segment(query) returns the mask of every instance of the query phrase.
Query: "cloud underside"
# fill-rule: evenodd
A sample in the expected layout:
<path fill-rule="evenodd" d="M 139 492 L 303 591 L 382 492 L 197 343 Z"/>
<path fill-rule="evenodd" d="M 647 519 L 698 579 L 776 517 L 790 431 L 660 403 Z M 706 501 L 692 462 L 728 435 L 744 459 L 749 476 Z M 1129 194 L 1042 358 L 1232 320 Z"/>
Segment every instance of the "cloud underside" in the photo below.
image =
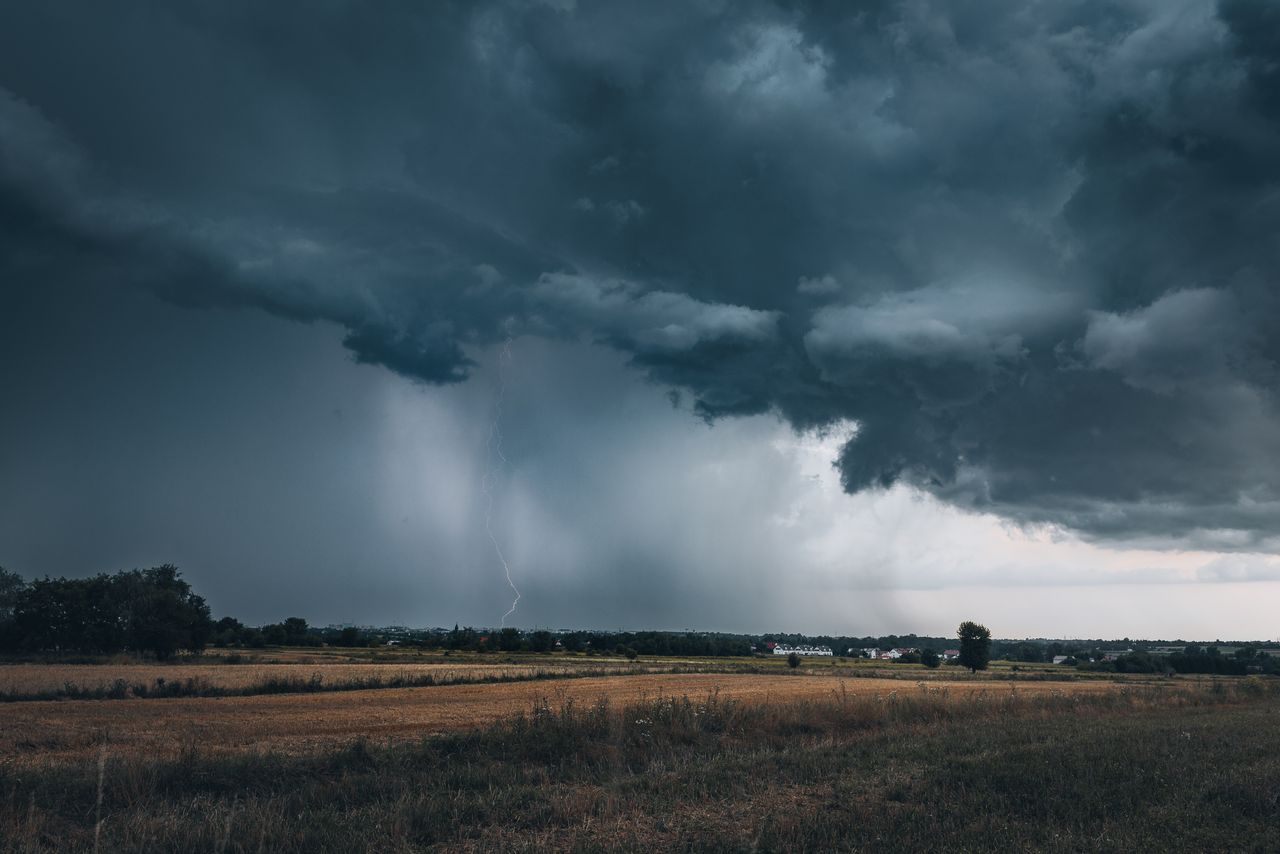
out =
<path fill-rule="evenodd" d="M 53 282 L 81 288 L 144 288 L 192 308 L 254 308 L 296 321 L 338 323 L 355 358 L 430 384 L 465 381 L 477 350 L 512 335 L 592 340 L 623 351 L 648 378 L 679 390 L 707 420 L 773 411 L 803 430 L 857 422 L 837 462 L 847 491 L 908 484 L 953 503 L 1025 522 L 1054 522 L 1094 537 L 1253 550 L 1280 536 L 1280 415 L 1276 408 L 1280 266 L 1280 11 L 1259 3 L 1112 2 L 1019 6 L 880 2 L 848 9 L 819 3 L 726 5 L 395 4 L 371 16 L 345 4 L 79 8 L 70 32 L 63 3 L 0 11 L 0 270 L 6 302 Z"/>

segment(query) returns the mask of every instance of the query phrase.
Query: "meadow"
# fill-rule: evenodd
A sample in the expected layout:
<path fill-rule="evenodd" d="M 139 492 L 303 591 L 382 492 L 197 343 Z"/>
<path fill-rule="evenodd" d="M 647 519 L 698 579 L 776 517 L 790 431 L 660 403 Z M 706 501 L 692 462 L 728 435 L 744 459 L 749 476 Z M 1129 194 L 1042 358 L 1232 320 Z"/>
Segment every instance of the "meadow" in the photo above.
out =
<path fill-rule="evenodd" d="M 720 695 L 748 705 L 820 699 L 832 696 L 890 696 L 927 687 L 954 695 L 1024 696 L 1067 691 L 1074 695 L 1121 690 L 1124 686 L 1116 682 L 1084 682 L 1063 686 L 1045 682 L 1017 684 L 979 680 L 918 682 L 875 678 L 846 679 L 827 673 L 677 673 L 589 676 L 556 682 L 495 682 L 415 688 L 209 698 L 130 699 L 114 702 L 79 700 L 17 702 L 0 705 L 0 758 L 19 766 L 91 758 L 103 747 L 113 754 L 180 755 L 196 743 L 204 753 L 219 754 L 270 751 L 296 754 L 340 746 L 360 737 L 399 743 L 499 722 L 546 702 L 584 706 L 604 702 L 619 705 L 659 697 Z"/>
<path fill-rule="evenodd" d="M 321 650 L 283 649 L 260 653 L 223 653 L 184 657 L 164 663 L 124 655 L 67 661 L 45 659 L 0 663 L 0 702 L 69 699 L 112 699 L 237 696 L 401 688 L 653 673 L 778 673 L 789 669 L 783 657 L 739 657 L 697 658 L 666 656 L 629 660 L 621 656 L 515 653 L 502 655 L 328 648 Z M 956 679 L 966 675 L 962 668 L 925 669 L 919 665 L 897 664 L 850 658 L 806 659 L 804 672 L 833 674 L 845 678 Z M 1107 679 L 1107 675 L 1048 665 L 1030 665 L 996 661 L 983 678 L 1058 681 Z"/>
<path fill-rule="evenodd" d="M 225 753 L 192 738 L 177 755 L 159 755 L 103 740 L 70 761 L 0 762 L 0 851 L 491 851 L 700 850 L 715 851 L 950 850 L 1132 851 L 1275 850 L 1280 843 L 1280 705 L 1275 682 L 1256 678 L 1132 683 L 884 682 L 778 675 L 774 681 L 821 684 L 824 691 L 735 696 L 729 689 L 628 699 L 548 695 L 473 726 L 409 740 L 358 736 L 290 753 L 267 748 Z M 160 707 L 176 700 L 97 702 L 97 707 Z M 505 692 L 528 684 L 473 686 Z M 368 692 L 393 705 L 394 692 Z"/>
<path fill-rule="evenodd" d="M 178 664 L 132 663 L 102 664 L 0 664 L 0 702 L 67 699 L 108 699 L 235 696 L 283 693 L 304 693 L 551 679 L 671 670 L 675 664 L 636 665 L 624 661 L 497 663 L 402 662 L 398 663 L 345 663 L 333 661 L 305 663 Z"/>

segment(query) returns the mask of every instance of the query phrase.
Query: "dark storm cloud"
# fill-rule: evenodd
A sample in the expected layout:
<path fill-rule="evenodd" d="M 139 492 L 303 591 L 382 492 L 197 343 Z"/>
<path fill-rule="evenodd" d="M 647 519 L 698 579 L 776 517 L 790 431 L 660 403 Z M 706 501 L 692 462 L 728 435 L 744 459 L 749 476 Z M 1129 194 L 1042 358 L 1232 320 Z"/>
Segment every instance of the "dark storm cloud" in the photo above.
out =
<path fill-rule="evenodd" d="M 620 349 L 654 380 L 686 391 L 708 418 L 775 410 L 801 428 L 857 420 L 839 464 L 849 491 L 906 481 L 948 500 L 1026 521 L 1055 521 L 1100 537 L 1185 539 L 1243 548 L 1280 533 L 1280 414 L 1276 410 L 1280 191 L 1280 19 L 1268 4 L 1177 2 L 771 4 L 385 4 L 164 4 L 139 2 L 119 6 L 53 2 L 0 12 L 0 238 L 6 291 L 34 288 L 47 276 L 146 287 L 180 304 L 253 307 L 296 320 L 337 322 L 354 357 L 430 383 L 465 379 L 471 350 L 511 335 L 586 336 Z"/>

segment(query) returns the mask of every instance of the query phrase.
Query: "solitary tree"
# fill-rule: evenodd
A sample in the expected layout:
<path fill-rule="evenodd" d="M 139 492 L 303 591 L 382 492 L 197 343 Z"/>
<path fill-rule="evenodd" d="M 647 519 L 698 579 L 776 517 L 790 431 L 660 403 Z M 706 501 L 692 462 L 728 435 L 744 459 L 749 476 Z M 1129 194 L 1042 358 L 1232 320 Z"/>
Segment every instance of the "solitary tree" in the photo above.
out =
<path fill-rule="evenodd" d="M 971 621 L 965 621 L 960 624 L 958 634 L 960 646 L 958 659 L 960 664 L 970 668 L 973 673 L 980 669 L 986 670 L 989 661 L 991 641 L 990 631 L 984 626 Z"/>
<path fill-rule="evenodd" d="M 787 663 L 790 668 L 794 669 L 799 667 L 800 663 L 800 658 L 798 654 L 794 652 L 790 652 L 787 657 Z"/>
<path fill-rule="evenodd" d="M 938 653 L 934 650 L 929 648 L 925 648 L 920 651 L 920 661 L 926 668 L 933 669 L 938 668 L 940 664 L 940 659 Z"/>

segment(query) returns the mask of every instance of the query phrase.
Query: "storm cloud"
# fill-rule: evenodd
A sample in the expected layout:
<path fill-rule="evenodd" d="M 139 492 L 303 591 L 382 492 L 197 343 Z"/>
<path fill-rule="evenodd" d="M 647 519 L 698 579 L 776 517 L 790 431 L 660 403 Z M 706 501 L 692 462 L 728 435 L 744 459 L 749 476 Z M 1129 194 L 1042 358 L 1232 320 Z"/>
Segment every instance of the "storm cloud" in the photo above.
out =
<path fill-rule="evenodd" d="M 353 358 L 430 385 L 465 382 L 484 349 L 510 336 L 593 342 L 618 350 L 643 377 L 673 390 L 707 421 L 774 412 L 802 431 L 856 423 L 837 460 L 847 492 L 907 486 L 954 504 L 1021 522 L 1063 525 L 1091 538 L 1264 551 L 1280 543 L 1280 335 L 1280 15 L 1267 3 L 1128 0 L 1053 3 L 387 3 L 81 3 L 53 1 L 0 9 L 0 286 L 11 311 L 52 282 L 72 293 L 139 288 L 196 311 L 232 308 L 339 326 Z"/>

